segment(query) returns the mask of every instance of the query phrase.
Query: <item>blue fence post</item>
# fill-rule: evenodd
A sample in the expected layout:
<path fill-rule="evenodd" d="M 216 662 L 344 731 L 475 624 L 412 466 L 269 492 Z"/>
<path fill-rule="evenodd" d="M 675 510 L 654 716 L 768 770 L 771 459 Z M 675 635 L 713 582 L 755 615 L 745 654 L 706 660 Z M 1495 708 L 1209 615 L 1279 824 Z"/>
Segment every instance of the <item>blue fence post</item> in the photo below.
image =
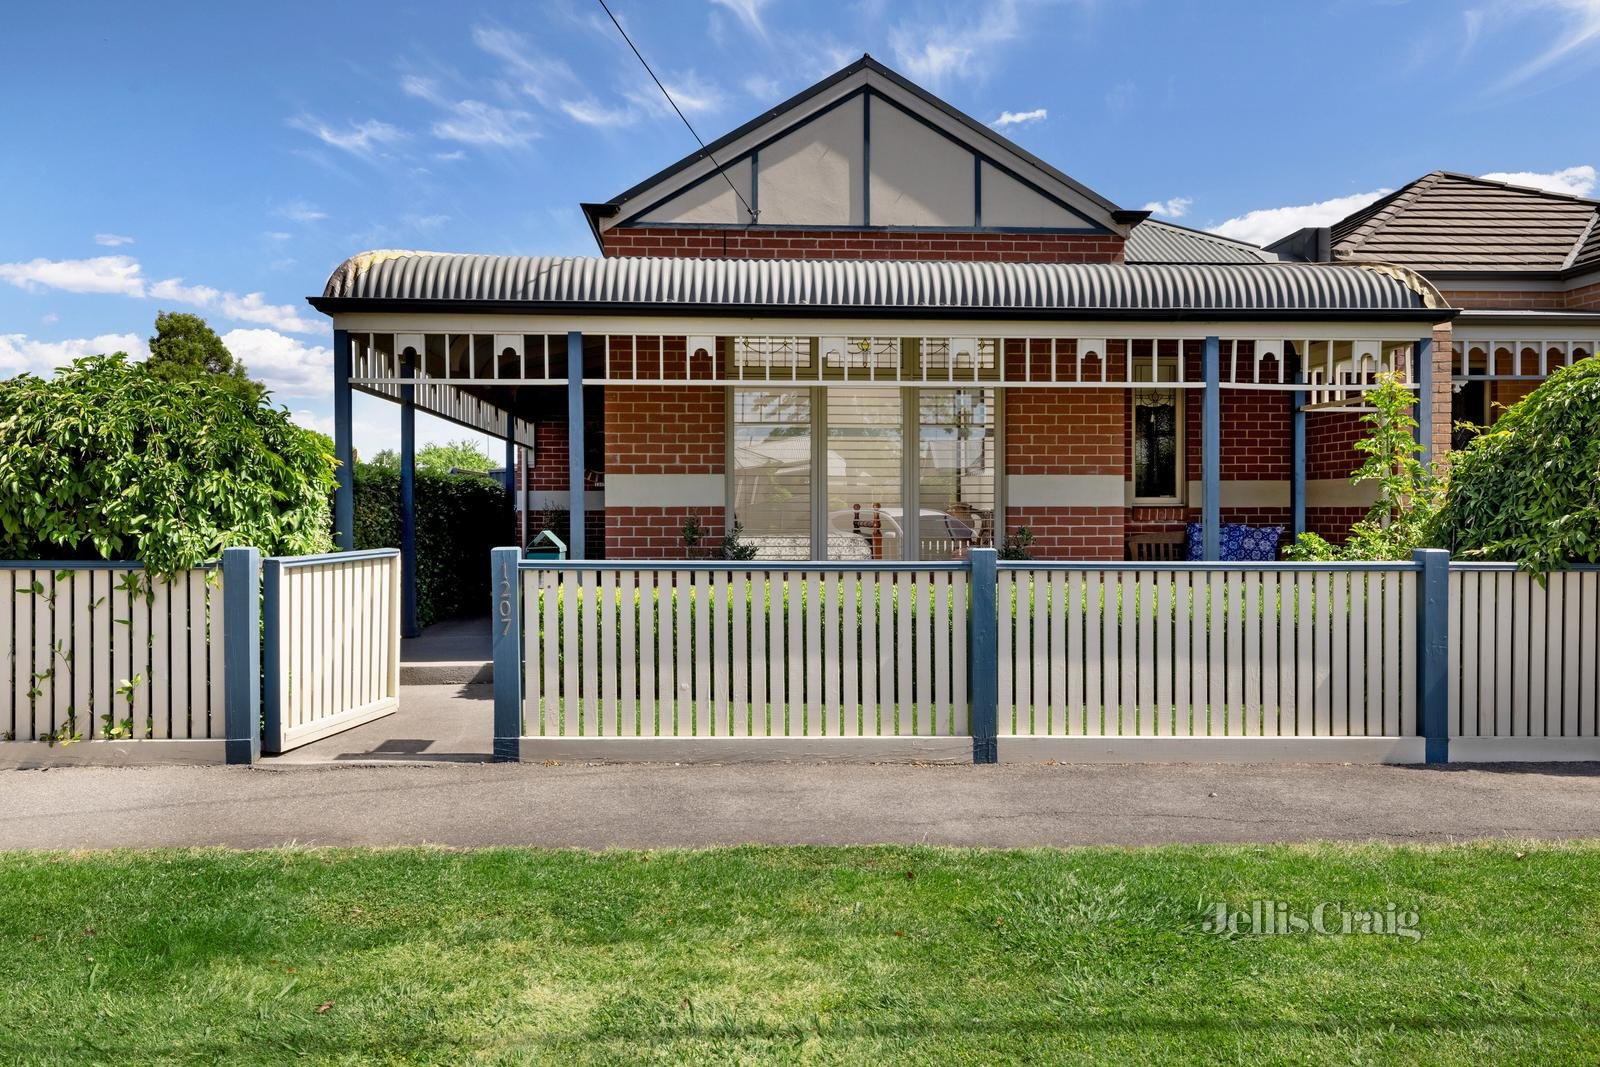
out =
<path fill-rule="evenodd" d="M 261 710 L 263 750 L 270 754 L 278 753 L 281 735 L 283 694 L 281 685 L 284 647 L 279 608 L 281 595 L 282 564 L 280 560 L 268 558 L 262 561 L 262 650 L 260 667 L 262 675 L 262 706 Z"/>
<path fill-rule="evenodd" d="M 968 554 L 970 602 L 968 615 L 969 719 L 973 742 L 973 762 L 980 763 L 997 763 L 998 707 L 998 613 L 997 609 L 998 553 L 993 548 L 973 548 Z"/>
<path fill-rule="evenodd" d="M 1413 559 L 1418 566 L 1419 587 L 1417 624 L 1418 690 L 1419 727 L 1425 739 L 1425 761 L 1430 764 L 1448 763 L 1449 727 L 1449 691 L 1448 664 L 1449 642 L 1449 552 L 1441 549 L 1418 549 L 1413 552 Z"/>
<path fill-rule="evenodd" d="M 261 736 L 260 703 L 261 666 L 259 584 L 260 554 L 254 547 L 226 548 L 222 554 L 224 634 L 225 758 L 227 764 L 251 764 L 259 757 Z"/>
<path fill-rule="evenodd" d="M 496 762 L 518 762 L 520 758 L 520 738 L 522 734 L 522 692 L 520 578 L 518 566 L 521 551 L 513 546 L 492 549 L 491 577 L 494 599 L 492 614 L 493 643 L 494 719 L 493 757 Z"/>

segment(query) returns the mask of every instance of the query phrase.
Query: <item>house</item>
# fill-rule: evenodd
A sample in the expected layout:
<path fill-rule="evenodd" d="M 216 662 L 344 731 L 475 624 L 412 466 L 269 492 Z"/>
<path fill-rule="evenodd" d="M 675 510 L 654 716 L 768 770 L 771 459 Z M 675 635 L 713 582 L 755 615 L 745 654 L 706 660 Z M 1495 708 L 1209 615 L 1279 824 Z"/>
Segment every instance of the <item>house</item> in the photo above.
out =
<path fill-rule="evenodd" d="M 1420 440 L 1430 455 L 1449 448 L 1455 396 L 1510 397 L 1558 362 L 1593 353 L 1600 260 L 1594 203 L 1435 174 L 1326 231 L 1300 232 L 1268 250 L 1154 220 L 1109 199 L 867 56 L 610 199 L 582 205 L 601 254 L 585 259 L 371 251 L 345 261 L 311 303 L 334 319 L 337 451 L 349 462 L 351 390 L 399 400 L 406 439 L 416 409 L 504 438 L 510 458 L 530 453 L 521 484 L 529 508 L 568 511 L 575 558 L 684 559 L 683 523 L 695 518 L 714 542 L 736 521 L 759 559 L 947 559 L 1028 528 L 1035 557 L 1119 560 L 1144 538 L 1169 538 L 1198 522 L 1206 558 L 1219 559 L 1221 525 L 1233 522 L 1342 535 L 1370 504 L 1370 492 L 1351 485 L 1363 392 L 1388 370 L 1419 391 Z M 337 497 L 336 530 L 348 544 L 352 490 L 346 474 Z M 1502 351 L 1523 354 L 1517 368 L 1495 362 Z"/>
<path fill-rule="evenodd" d="M 1417 271 L 1435 285 L 1450 306 L 1463 309 L 1453 325 L 1452 417 L 1461 423 L 1491 425 L 1501 410 L 1529 393 L 1553 368 L 1590 353 L 1600 330 L 1600 201 L 1436 170 L 1329 227 L 1304 229 L 1273 244 L 1268 251 L 1302 262 L 1391 263 Z M 1458 446 L 1472 433 L 1464 429 L 1456 434 Z"/>

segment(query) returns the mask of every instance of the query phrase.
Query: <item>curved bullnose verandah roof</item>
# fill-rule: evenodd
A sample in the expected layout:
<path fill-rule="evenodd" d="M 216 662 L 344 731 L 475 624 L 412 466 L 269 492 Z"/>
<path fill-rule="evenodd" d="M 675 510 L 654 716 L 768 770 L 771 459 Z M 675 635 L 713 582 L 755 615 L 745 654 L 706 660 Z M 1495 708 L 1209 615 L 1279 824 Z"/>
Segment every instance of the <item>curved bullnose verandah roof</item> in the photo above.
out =
<path fill-rule="evenodd" d="M 1452 314 L 1435 288 L 1412 271 L 1380 264 L 1071 264 L 932 261 L 538 257 L 375 251 L 351 257 L 336 269 L 312 305 L 327 313 L 389 310 L 506 311 L 570 310 L 599 313 L 756 312 L 984 317 L 1189 318 L 1201 316 L 1446 319 Z"/>

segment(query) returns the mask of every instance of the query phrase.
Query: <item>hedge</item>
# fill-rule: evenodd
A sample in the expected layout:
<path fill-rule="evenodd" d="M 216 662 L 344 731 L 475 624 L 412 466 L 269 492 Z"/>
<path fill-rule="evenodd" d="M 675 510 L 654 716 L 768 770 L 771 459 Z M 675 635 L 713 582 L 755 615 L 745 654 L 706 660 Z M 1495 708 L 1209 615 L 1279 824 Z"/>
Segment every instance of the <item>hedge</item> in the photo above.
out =
<path fill-rule="evenodd" d="M 453 617 L 487 614 L 490 608 L 490 553 L 495 546 L 514 543 L 512 522 L 503 485 L 482 476 L 416 472 L 417 616 L 420 626 Z M 354 471 L 354 532 L 356 549 L 394 547 L 400 544 L 399 471 L 370 464 L 357 464 Z"/>

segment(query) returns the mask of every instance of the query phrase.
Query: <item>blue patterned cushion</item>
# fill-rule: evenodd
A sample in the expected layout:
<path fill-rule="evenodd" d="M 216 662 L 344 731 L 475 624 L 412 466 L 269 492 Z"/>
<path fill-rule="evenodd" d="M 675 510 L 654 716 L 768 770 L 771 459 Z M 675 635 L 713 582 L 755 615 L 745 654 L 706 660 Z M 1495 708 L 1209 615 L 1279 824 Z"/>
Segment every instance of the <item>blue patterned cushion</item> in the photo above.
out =
<path fill-rule="evenodd" d="M 1284 532 L 1283 526 L 1254 527 L 1244 524 L 1224 524 L 1220 529 L 1219 552 L 1221 561 L 1274 561 Z M 1186 529 L 1186 556 L 1189 561 L 1203 560 L 1204 550 L 1203 526 L 1197 523 L 1189 523 Z"/>

